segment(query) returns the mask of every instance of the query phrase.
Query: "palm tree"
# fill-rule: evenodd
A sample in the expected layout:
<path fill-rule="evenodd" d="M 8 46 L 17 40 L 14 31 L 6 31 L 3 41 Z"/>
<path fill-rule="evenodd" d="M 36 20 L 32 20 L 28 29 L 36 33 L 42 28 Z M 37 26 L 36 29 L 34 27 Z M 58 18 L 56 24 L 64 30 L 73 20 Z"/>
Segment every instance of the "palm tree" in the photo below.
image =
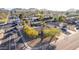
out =
<path fill-rule="evenodd" d="M 44 40 L 45 32 L 44 32 L 45 29 L 47 31 L 47 29 L 46 28 L 49 28 L 48 30 L 48 33 L 46 33 L 48 36 L 47 37 L 49 37 L 49 36 L 51 37 L 49 41 L 50 43 L 52 40 L 59 33 L 59 29 L 56 28 L 53 28 L 51 29 L 49 26 L 47 26 L 47 24 L 45 23 L 45 21 L 44 21 L 44 15 L 43 12 L 41 12 L 38 14 L 39 18 L 41 20 L 41 33 L 40 34 L 41 34 L 41 41 L 40 41 L 40 44 Z M 56 39 L 54 39 L 53 41 L 56 41 Z M 45 28 L 45 27 L 47 27 Z M 49 34 L 49 35 L 48 34 Z"/>
<path fill-rule="evenodd" d="M 44 37 L 44 33 L 43 32 L 45 25 L 44 16 L 43 11 L 39 11 L 37 15 L 38 16 L 40 21 L 41 21 L 41 29 L 40 33 L 41 39 L 40 43 L 43 41 Z"/>

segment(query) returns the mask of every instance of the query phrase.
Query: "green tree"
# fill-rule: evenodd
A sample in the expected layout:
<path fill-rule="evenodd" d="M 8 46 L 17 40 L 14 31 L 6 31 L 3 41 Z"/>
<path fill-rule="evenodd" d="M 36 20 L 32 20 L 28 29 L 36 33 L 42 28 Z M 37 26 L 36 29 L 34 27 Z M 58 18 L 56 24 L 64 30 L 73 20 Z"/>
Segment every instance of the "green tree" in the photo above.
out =
<path fill-rule="evenodd" d="M 49 41 L 50 43 L 52 40 L 55 41 L 57 40 L 53 38 L 57 37 L 55 36 L 58 35 L 60 32 L 60 30 L 56 28 L 47 28 L 49 29 L 45 29 L 43 30 L 44 34 L 44 37 L 51 37 Z"/>
<path fill-rule="evenodd" d="M 54 21 L 58 21 L 58 16 L 54 16 Z"/>
<path fill-rule="evenodd" d="M 23 18 L 23 14 L 20 14 L 19 17 L 22 21 Z"/>
<path fill-rule="evenodd" d="M 60 22 L 64 22 L 65 20 L 65 16 L 59 16 L 58 22 L 59 21 Z"/>
<path fill-rule="evenodd" d="M 67 17 L 69 14 L 69 12 L 66 12 Z"/>

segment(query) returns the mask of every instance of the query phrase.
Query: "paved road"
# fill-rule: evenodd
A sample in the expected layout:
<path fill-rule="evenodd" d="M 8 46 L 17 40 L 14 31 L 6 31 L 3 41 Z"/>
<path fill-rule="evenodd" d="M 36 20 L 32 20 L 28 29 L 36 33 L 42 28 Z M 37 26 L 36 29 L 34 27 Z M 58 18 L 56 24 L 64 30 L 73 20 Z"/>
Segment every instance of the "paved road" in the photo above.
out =
<path fill-rule="evenodd" d="M 56 50 L 74 50 L 78 48 L 79 48 L 79 32 L 76 32 L 78 33 L 73 34 L 70 36 L 69 36 L 66 38 L 62 40 L 59 40 L 56 44 Z"/>

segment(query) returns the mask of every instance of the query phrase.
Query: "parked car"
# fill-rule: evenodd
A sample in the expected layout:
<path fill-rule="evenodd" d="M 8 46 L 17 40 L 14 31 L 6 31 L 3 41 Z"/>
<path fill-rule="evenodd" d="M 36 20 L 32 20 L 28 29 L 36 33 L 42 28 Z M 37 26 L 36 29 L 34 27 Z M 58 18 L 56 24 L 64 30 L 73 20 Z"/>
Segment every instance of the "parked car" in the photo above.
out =
<path fill-rule="evenodd" d="M 78 19 L 67 19 L 65 22 L 69 24 L 75 25 L 77 20 Z"/>

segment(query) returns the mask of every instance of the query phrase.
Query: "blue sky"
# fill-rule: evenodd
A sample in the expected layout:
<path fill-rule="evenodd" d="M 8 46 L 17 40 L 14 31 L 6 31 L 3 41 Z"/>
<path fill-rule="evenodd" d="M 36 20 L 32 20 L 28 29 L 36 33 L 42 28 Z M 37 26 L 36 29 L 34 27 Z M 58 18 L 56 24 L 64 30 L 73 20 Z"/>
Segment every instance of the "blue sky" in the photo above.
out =
<path fill-rule="evenodd" d="M 79 1 L 77 0 L 0 0 L 0 8 L 27 8 L 25 9 L 32 8 L 45 9 L 54 10 L 62 11 L 72 8 L 79 9 Z"/>

